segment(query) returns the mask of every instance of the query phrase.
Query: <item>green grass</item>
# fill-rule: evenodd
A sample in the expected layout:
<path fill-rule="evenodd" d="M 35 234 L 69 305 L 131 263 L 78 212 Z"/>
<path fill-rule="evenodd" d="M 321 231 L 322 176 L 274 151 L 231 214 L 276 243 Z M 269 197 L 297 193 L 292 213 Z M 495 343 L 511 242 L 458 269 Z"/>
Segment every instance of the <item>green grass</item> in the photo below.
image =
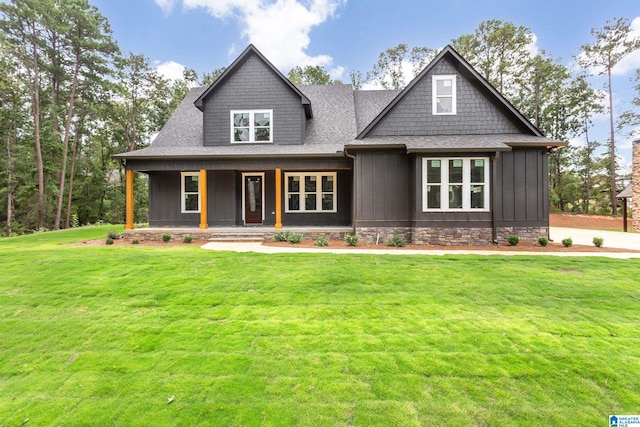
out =
<path fill-rule="evenodd" d="M 0 426 L 18 426 L 29 418 L 28 426 L 191 426 L 195 425 L 302 426 L 380 425 L 415 426 L 605 426 L 609 415 L 640 413 L 640 261 L 593 258 L 291 254 L 271 255 L 206 251 L 189 245 L 155 247 L 133 246 L 84 247 L 64 244 L 84 239 L 104 238 L 113 225 L 0 240 Z"/>

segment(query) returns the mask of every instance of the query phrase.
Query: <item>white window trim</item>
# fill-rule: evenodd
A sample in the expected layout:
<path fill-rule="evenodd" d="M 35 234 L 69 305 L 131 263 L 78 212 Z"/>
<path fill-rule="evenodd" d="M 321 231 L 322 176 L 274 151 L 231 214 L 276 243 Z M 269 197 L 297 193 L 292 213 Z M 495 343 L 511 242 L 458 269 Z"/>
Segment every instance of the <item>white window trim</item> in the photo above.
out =
<path fill-rule="evenodd" d="M 273 143 L 273 131 L 274 127 L 273 116 L 273 110 L 230 110 L 230 142 L 233 144 L 254 144 Z M 249 121 L 249 127 L 250 141 L 234 141 L 234 114 L 242 114 L 247 112 L 250 116 Z M 258 141 L 254 140 L 255 136 L 255 126 L 254 115 L 257 113 L 270 113 L 269 140 L 267 141 Z"/>
<path fill-rule="evenodd" d="M 475 157 L 454 157 L 434 158 L 436 157 L 423 158 L 422 163 L 422 204 L 423 212 L 490 212 L 490 193 L 491 189 L 489 180 L 490 176 L 489 168 L 490 162 L 488 157 L 473 156 Z M 448 195 L 449 179 L 449 160 L 463 160 L 463 188 L 462 192 L 463 196 L 463 204 L 462 208 L 449 208 L 449 199 Z M 441 185 L 441 196 L 446 193 L 447 197 L 443 197 L 440 208 L 428 208 L 427 205 L 427 176 L 427 162 L 432 160 L 437 160 L 441 161 L 441 183 L 432 183 L 432 185 Z M 471 175 L 470 162 L 473 160 L 484 160 L 485 164 L 484 171 L 484 183 L 471 183 Z M 485 189 L 484 194 L 484 208 L 471 208 L 471 198 L 470 193 L 471 185 L 484 185 Z"/>
<path fill-rule="evenodd" d="M 457 115 L 457 104 L 456 75 L 432 75 L 432 115 Z M 452 95 L 450 96 L 452 100 L 452 112 L 437 113 L 437 102 L 438 98 L 448 98 L 448 95 L 442 95 L 438 96 L 437 91 L 437 82 L 443 80 L 452 80 Z"/>
<path fill-rule="evenodd" d="M 285 213 L 337 213 L 337 198 L 338 194 L 337 187 L 337 172 L 285 172 L 285 197 L 284 201 L 285 207 Z M 315 194 L 317 195 L 316 204 L 321 209 L 311 210 L 305 210 L 305 194 L 307 194 L 304 187 L 304 178 L 308 176 L 315 176 L 317 184 Z M 291 176 L 300 176 L 300 192 L 293 192 L 293 194 L 300 194 L 300 210 L 290 210 L 288 201 L 289 199 L 289 183 L 288 178 Z M 333 210 L 322 210 L 322 194 L 333 194 Z M 322 176 L 329 176 L 333 177 L 333 192 L 322 192 Z"/>
<path fill-rule="evenodd" d="M 261 198 L 262 196 L 262 220 L 264 223 L 265 217 L 265 173 L 263 172 L 259 173 L 253 172 L 251 173 L 242 173 L 242 221 L 245 222 L 246 220 L 245 216 L 246 208 L 246 188 L 245 177 L 250 176 L 256 176 L 261 177 L 262 189 Z"/>
<path fill-rule="evenodd" d="M 181 172 L 181 213 L 200 213 L 201 207 L 201 199 L 202 201 L 200 190 L 201 192 L 201 184 L 199 178 L 201 173 L 197 172 Z M 185 195 L 190 194 L 196 194 L 192 192 L 185 192 L 185 176 L 198 176 L 198 193 L 197 191 L 198 199 L 198 207 L 197 211 L 191 210 L 186 210 L 185 201 Z"/>

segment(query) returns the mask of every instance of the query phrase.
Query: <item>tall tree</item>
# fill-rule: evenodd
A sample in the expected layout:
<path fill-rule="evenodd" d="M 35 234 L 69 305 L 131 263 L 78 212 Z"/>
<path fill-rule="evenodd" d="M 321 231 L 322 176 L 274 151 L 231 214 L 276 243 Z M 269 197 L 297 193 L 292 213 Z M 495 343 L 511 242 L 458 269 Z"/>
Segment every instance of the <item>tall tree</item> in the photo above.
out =
<path fill-rule="evenodd" d="M 410 50 L 407 45 L 400 43 L 396 47 L 387 49 L 379 54 L 378 60 L 374 65 L 372 70 L 366 75 L 366 81 L 377 83 L 385 89 L 394 89 L 396 90 L 404 88 L 408 80 L 414 77 L 435 55 L 435 50 L 425 47 L 415 47 Z M 407 75 L 409 66 L 411 69 L 411 73 Z"/>
<path fill-rule="evenodd" d="M 303 68 L 298 66 L 291 69 L 288 74 L 288 79 L 295 85 L 320 85 L 341 84 L 341 80 L 333 80 L 327 71 L 321 66 L 314 66 L 308 65 Z"/>
<path fill-rule="evenodd" d="M 583 45 L 579 57 L 579 62 L 582 67 L 594 69 L 598 75 L 607 75 L 606 85 L 609 97 L 609 110 L 610 132 L 609 142 L 610 162 L 609 168 L 610 180 L 610 198 L 613 215 L 617 215 L 616 163 L 615 130 L 614 120 L 613 95 L 611 76 L 613 68 L 628 54 L 640 48 L 640 38 L 631 36 L 630 23 L 626 18 L 616 18 L 610 20 L 601 28 L 595 28 L 591 30 L 591 34 L 594 39 L 593 43 Z"/>
<path fill-rule="evenodd" d="M 494 19 L 482 22 L 473 34 L 466 34 L 452 40 L 453 47 L 482 74 L 485 79 L 491 83 L 502 93 L 508 96 L 512 83 L 511 79 L 517 78 L 525 69 L 522 65 L 526 63 L 531 55 L 528 48 L 533 43 L 533 34 L 529 28 Z"/>

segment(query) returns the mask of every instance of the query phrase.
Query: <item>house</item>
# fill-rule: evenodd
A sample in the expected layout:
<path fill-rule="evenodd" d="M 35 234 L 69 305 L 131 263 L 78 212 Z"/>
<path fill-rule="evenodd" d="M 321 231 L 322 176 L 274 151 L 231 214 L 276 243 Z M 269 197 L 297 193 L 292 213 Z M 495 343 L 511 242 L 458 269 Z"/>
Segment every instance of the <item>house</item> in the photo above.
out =
<path fill-rule="evenodd" d="M 127 233 L 133 233 L 133 187 L 136 172 L 149 175 L 149 227 L 194 228 L 205 230 L 257 226 L 266 231 L 304 227 L 356 232 L 363 241 L 384 240 L 399 233 L 412 243 L 450 245 L 489 244 L 515 234 L 525 241 L 548 235 L 548 151 L 567 144 L 546 138 L 449 45 L 403 90 L 354 91 L 351 85 L 295 86 L 251 44 L 210 87 L 191 90 L 149 147 L 115 156 L 126 164 L 127 188 Z"/>

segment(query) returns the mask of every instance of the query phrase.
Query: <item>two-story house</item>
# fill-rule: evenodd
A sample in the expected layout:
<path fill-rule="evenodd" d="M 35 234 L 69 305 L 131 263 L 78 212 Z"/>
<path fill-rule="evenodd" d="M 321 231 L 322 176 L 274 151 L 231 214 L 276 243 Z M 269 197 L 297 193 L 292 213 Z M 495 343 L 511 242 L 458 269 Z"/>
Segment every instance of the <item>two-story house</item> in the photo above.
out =
<path fill-rule="evenodd" d="M 270 233 L 297 227 L 351 230 L 365 240 L 387 240 L 391 234 L 403 234 L 408 241 L 420 244 L 489 244 L 514 234 L 527 241 L 548 235 L 548 151 L 567 144 L 546 138 L 449 45 L 403 90 L 354 91 L 351 85 L 295 86 L 251 44 L 211 86 L 192 89 L 149 147 L 115 156 L 126 163 L 127 183 L 127 230 L 133 230 L 133 185 L 136 172 L 149 175 L 149 227 L 191 228 L 208 237 L 207 230 L 256 226 Z"/>

